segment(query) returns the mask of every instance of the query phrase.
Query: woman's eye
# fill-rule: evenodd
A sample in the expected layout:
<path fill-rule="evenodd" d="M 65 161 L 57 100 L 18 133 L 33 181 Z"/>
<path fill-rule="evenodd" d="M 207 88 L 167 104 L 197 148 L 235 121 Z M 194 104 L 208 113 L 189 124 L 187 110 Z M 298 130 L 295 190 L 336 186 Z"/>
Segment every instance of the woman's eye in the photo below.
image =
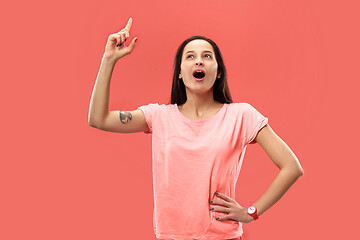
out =
<path fill-rule="evenodd" d="M 209 56 L 211 59 L 211 55 L 207 54 L 205 54 L 205 56 Z M 188 55 L 187 58 L 191 57 L 192 56 L 194 55 Z"/>

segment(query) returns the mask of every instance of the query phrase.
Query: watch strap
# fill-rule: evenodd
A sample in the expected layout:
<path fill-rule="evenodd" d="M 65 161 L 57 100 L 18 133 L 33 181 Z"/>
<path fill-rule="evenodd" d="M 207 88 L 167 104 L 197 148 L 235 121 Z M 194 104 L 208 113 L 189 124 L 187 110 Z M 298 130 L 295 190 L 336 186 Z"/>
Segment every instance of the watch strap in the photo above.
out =
<path fill-rule="evenodd" d="M 252 216 L 254 220 L 257 220 L 259 218 L 257 214 L 257 208 L 255 206 L 251 206 L 247 209 L 247 213 L 251 216 Z M 249 213 L 249 208 L 255 209 L 256 210 L 252 213 Z"/>

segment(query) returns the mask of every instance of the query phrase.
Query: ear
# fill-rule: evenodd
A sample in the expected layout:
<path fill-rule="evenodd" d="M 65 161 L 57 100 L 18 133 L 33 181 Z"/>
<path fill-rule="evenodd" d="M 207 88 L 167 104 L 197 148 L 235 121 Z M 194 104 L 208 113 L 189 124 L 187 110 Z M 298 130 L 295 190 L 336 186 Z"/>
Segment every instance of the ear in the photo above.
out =
<path fill-rule="evenodd" d="M 179 75 L 179 79 L 183 77 L 181 77 L 181 72 Z"/>
<path fill-rule="evenodd" d="M 220 78 L 221 76 L 221 74 L 219 73 L 217 78 Z"/>

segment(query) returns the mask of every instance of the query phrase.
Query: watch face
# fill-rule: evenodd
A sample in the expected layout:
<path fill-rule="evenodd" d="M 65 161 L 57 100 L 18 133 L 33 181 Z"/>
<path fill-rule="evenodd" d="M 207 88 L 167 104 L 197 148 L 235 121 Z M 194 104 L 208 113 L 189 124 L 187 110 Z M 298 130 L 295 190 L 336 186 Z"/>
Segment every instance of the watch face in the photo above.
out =
<path fill-rule="evenodd" d="M 248 213 L 251 214 L 253 214 L 255 211 L 255 207 L 249 207 L 248 209 Z"/>

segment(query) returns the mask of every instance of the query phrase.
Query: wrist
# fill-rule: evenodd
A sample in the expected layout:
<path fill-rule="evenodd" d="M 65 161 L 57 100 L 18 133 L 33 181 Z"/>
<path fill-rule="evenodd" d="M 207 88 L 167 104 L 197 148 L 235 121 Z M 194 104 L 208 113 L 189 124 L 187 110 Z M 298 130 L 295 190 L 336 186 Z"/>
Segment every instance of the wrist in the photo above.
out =
<path fill-rule="evenodd" d="M 116 61 L 113 57 L 110 57 L 105 54 L 104 54 L 102 58 L 102 62 L 105 64 L 115 65 Z"/>
<path fill-rule="evenodd" d="M 247 214 L 252 218 L 254 219 L 252 220 L 257 220 L 259 217 L 257 213 L 257 211 L 258 211 L 256 206 L 252 205 L 253 206 L 249 206 L 246 210 Z"/>

